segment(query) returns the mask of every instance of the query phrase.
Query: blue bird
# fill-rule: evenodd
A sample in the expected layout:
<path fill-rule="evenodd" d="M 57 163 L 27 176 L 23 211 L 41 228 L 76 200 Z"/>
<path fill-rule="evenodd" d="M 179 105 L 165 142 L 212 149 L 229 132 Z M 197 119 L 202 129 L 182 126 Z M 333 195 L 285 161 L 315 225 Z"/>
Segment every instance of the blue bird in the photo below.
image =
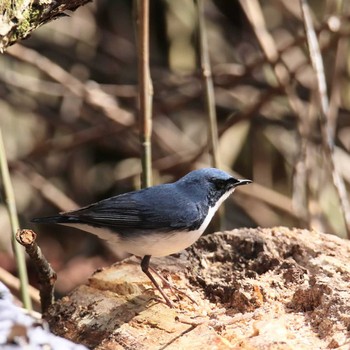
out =
<path fill-rule="evenodd" d="M 137 256 L 142 257 L 141 266 L 142 270 L 149 278 L 164 298 L 168 306 L 172 307 L 172 303 L 149 271 L 150 256 L 164 256 L 179 252 L 193 244 L 204 232 L 219 207 L 238 186 L 251 183 L 251 180 L 242 180 L 236 179 L 225 172 L 215 168 L 206 168 L 192 171 L 174 183 L 163 184 L 115 196 L 72 211 L 64 212 L 54 216 L 35 218 L 31 222 L 49 224 L 60 224 L 80 229 L 96 235 L 112 244 L 116 245 L 120 250 Z M 163 282 L 167 281 L 162 278 Z"/>

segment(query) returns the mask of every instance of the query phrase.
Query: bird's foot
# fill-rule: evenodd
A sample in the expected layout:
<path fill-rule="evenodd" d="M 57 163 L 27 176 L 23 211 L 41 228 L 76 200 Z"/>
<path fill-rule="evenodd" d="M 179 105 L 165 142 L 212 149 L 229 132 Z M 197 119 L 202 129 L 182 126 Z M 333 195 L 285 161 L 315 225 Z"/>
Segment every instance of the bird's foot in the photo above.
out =
<path fill-rule="evenodd" d="M 177 299 L 179 302 L 180 300 L 179 295 L 185 296 L 186 297 L 192 302 L 197 305 L 198 305 L 196 301 L 193 298 L 183 291 L 179 289 L 172 284 L 156 270 L 153 267 L 149 266 L 149 269 L 160 278 L 163 284 L 163 287 L 168 288 Z"/>
<path fill-rule="evenodd" d="M 147 255 L 142 258 L 141 263 L 141 267 L 142 271 L 146 274 L 151 281 L 152 283 L 158 290 L 163 297 L 167 305 L 171 308 L 173 308 L 173 305 L 169 298 L 164 292 L 163 290 L 153 276 L 150 271 L 150 270 L 156 275 L 160 278 L 163 283 L 163 287 L 164 286 L 168 287 L 177 298 L 179 301 L 180 299 L 178 295 L 179 294 L 186 296 L 189 300 L 190 300 L 197 305 L 196 301 L 184 292 L 180 290 L 174 286 L 161 275 L 153 268 L 149 265 L 151 256 Z"/>

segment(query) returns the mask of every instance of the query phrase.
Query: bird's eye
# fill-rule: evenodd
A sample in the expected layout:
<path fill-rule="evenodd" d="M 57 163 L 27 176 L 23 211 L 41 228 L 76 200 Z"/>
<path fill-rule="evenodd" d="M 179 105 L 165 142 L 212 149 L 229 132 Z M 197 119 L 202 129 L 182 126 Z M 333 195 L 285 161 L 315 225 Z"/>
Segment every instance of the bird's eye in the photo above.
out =
<path fill-rule="evenodd" d="M 216 180 L 215 183 L 215 187 L 218 189 L 216 190 L 221 190 L 226 188 L 226 182 L 222 180 Z"/>

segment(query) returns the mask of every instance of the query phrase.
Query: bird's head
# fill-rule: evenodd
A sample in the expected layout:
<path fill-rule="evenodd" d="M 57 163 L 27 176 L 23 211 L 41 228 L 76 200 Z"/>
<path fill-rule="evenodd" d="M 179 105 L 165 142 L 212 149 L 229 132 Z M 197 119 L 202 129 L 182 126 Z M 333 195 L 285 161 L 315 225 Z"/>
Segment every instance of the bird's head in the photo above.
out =
<path fill-rule="evenodd" d="M 237 179 L 233 177 L 227 173 L 221 170 L 214 168 L 205 168 L 203 169 L 195 170 L 191 172 L 179 180 L 178 182 L 187 187 L 189 191 L 193 190 L 195 191 L 201 189 L 202 194 L 204 191 L 209 201 L 209 206 L 213 206 L 221 199 L 226 199 L 234 190 L 238 186 L 248 184 L 252 182 L 251 180 L 243 179 Z"/>

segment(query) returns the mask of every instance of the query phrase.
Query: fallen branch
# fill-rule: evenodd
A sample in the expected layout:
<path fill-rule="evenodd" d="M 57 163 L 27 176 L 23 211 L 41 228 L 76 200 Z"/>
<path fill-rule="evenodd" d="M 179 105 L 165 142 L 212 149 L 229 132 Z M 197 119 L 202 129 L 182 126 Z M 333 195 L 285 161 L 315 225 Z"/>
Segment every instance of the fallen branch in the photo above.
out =
<path fill-rule="evenodd" d="M 30 257 L 33 262 L 38 274 L 39 284 L 40 288 L 39 288 L 41 303 L 41 305 L 43 315 L 54 302 L 54 285 L 56 281 L 57 277 L 56 273 L 46 259 L 42 253 L 40 248 L 35 241 L 37 236 L 35 232 L 31 230 L 27 229 L 17 230 L 16 238 L 19 243 L 24 246 L 27 253 Z"/>

